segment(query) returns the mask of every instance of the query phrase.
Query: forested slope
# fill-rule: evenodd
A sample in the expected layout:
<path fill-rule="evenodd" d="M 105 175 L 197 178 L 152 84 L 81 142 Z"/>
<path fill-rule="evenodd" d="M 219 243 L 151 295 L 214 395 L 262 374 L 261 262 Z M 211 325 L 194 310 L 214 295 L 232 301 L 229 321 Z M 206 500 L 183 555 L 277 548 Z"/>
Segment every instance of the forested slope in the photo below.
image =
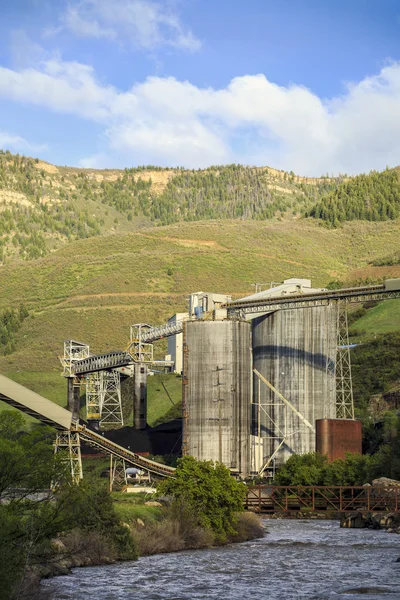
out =
<path fill-rule="evenodd" d="M 329 178 L 309 179 L 268 168 L 257 168 L 234 165 L 211 167 L 205 170 L 162 169 L 154 166 L 102 171 L 55 166 L 35 159 L 0 151 L 0 263 L 15 256 L 26 259 L 38 258 L 70 241 L 111 233 L 123 233 L 137 230 L 144 226 L 165 225 L 177 222 L 217 219 L 263 220 L 278 217 L 298 217 L 311 207 L 321 193 L 334 188 L 338 182 Z"/>
<path fill-rule="evenodd" d="M 400 169 L 389 169 L 383 172 L 372 172 L 368 175 L 362 174 L 341 183 L 334 189 L 322 196 L 308 214 L 313 217 L 321 219 L 335 226 L 345 221 L 354 220 L 384 221 L 390 219 L 396 219 L 400 214 Z"/>

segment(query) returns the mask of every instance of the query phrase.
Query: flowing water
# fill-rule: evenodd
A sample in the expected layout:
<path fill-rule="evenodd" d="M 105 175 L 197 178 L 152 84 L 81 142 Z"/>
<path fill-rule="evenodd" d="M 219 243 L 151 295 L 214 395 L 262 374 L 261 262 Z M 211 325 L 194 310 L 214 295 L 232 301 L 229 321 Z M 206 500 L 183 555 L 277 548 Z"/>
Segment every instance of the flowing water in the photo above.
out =
<path fill-rule="evenodd" d="M 266 522 L 268 533 L 263 539 L 216 549 L 189 551 L 140 558 L 135 562 L 104 566 L 75 569 L 72 575 L 59 577 L 42 584 L 54 591 L 55 600 L 137 600 L 279 600 L 303 599 L 318 600 L 333 599 L 342 600 L 360 598 L 367 600 L 384 599 L 391 600 L 400 599 L 400 563 L 395 562 L 400 556 L 400 535 L 371 530 L 340 529 L 338 521 L 271 520 Z"/>

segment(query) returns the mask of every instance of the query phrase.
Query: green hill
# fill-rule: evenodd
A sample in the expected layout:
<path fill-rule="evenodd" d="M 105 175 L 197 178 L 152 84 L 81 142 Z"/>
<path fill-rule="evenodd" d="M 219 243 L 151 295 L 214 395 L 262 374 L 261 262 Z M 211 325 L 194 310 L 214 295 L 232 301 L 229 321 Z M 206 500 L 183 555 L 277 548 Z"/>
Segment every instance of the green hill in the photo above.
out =
<path fill-rule="evenodd" d="M 396 168 L 382 172 L 372 172 L 368 175 L 362 174 L 341 183 L 326 194 L 324 194 L 309 212 L 310 216 L 321 219 L 335 226 L 345 221 L 356 220 L 384 221 L 390 219 L 396 219 L 400 214 L 400 170 Z"/>
<path fill-rule="evenodd" d="M 61 376 L 59 359 L 65 339 L 76 339 L 89 343 L 93 353 L 126 348 L 130 325 L 137 322 L 163 323 L 174 313 L 186 309 L 187 295 L 193 291 L 206 290 L 232 294 L 235 298 L 252 293 L 256 282 L 276 282 L 291 277 L 310 278 L 315 286 L 325 286 L 333 280 L 344 282 L 377 281 L 400 274 L 398 259 L 400 221 L 391 218 L 383 222 L 351 221 L 336 229 L 323 228 L 315 218 L 297 218 L 324 194 L 332 202 L 339 189 L 346 185 L 350 195 L 359 188 L 358 177 L 341 182 L 328 179 L 307 179 L 269 168 L 250 168 L 238 166 L 216 167 L 201 171 L 147 167 L 117 171 L 99 171 L 58 167 L 32 159 L 0 152 L 0 275 L 0 371 L 62 404 L 65 400 L 65 382 Z M 374 336 L 400 330 L 398 302 L 388 302 L 367 311 L 352 327 L 358 339 L 366 342 Z M 152 423 L 173 408 L 159 376 L 150 385 L 149 403 Z M 167 386 L 174 401 L 179 397 L 180 382 L 170 378 Z M 392 171 L 363 177 L 388 178 L 395 186 Z M 157 344 L 157 356 L 161 357 L 166 351 L 166 341 Z"/>
<path fill-rule="evenodd" d="M 151 166 L 119 170 L 96 170 L 55 166 L 36 159 L 0 151 L 0 263 L 15 256 L 27 259 L 38 258 L 73 240 L 96 236 L 112 232 L 122 233 L 135 231 L 144 226 L 171 224 L 175 222 L 233 218 L 262 220 L 276 216 L 298 216 L 311 207 L 321 193 L 337 186 L 337 180 L 327 178 L 319 179 L 306 178 L 269 168 L 255 168 L 236 165 L 210 167 L 204 170 L 163 169 Z"/>

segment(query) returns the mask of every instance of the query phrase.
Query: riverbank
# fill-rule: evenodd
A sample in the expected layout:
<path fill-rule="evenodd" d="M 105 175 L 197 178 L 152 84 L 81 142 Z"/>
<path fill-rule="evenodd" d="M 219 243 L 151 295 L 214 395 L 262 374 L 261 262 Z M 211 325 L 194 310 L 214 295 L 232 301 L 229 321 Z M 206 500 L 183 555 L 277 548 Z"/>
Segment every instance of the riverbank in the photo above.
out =
<path fill-rule="evenodd" d="M 275 519 L 266 521 L 268 535 L 250 542 L 209 549 L 179 552 L 143 557 L 132 563 L 120 563 L 108 566 L 77 569 L 69 577 L 58 577 L 43 583 L 43 588 L 52 590 L 55 598 L 95 600 L 108 600 L 112 598 L 139 598 L 143 600 L 174 600 L 178 598 L 196 598 L 200 600 L 259 598 L 295 600 L 317 598 L 340 598 L 347 600 L 358 597 L 368 600 L 375 600 L 381 597 L 400 598 L 400 563 L 395 563 L 400 553 L 400 536 L 391 536 L 376 530 L 342 530 L 337 521 Z"/>
<path fill-rule="evenodd" d="M 267 531 L 260 517 L 252 513 L 241 513 L 237 514 L 236 533 L 228 535 L 225 542 L 219 541 L 209 530 L 196 526 L 194 520 L 188 519 L 186 514 L 178 514 L 170 507 L 155 501 L 144 503 L 126 500 L 126 502 L 120 502 L 122 509 L 116 511 L 125 517 L 123 524 L 130 532 L 138 550 L 138 557 L 177 552 L 187 550 L 216 548 L 253 540 L 263 537 Z M 29 591 L 26 598 L 33 599 L 32 590 L 40 580 L 70 574 L 73 568 L 114 564 L 124 561 L 106 537 L 96 532 L 85 532 L 77 530 L 53 540 L 52 551 L 46 564 L 35 567 L 29 574 L 24 585 L 20 591 L 21 600 L 25 598 L 25 588 Z"/>

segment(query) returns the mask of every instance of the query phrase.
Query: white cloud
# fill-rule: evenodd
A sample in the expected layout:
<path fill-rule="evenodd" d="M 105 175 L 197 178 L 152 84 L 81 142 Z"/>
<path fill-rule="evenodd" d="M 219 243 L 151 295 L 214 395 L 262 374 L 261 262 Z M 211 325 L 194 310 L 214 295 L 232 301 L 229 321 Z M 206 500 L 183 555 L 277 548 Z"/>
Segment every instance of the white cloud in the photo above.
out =
<path fill-rule="evenodd" d="M 85 159 L 88 166 L 104 166 L 107 155 L 113 164 L 128 165 L 145 163 L 202 167 L 215 163 L 237 162 L 278 167 L 309 176 L 325 173 L 354 173 L 397 165 L 400 161 L 400 63 L 389 64 L 377 75 L 349 85 L 340 97 L 323 100 L 306 88 L 297 85 L 279 86 L 271 82 L 263 75 L 249 75 L 235 78 L 223 89 L 200 88 L 188 82 L 170 78 L 150 77 L 125 92 L 99 82 L 93 69 L 86 65 L 52 59 L 42 63 L 41 68 L 26 68 L 19 71 L 0 67 L 0 96 L 21 103 L 44 107 L 55 112 L 72 114 L 100 124 L 103 128 L 104 152 Z"/>
<path fill-rule="evenodd" d="M 65 13 L 61 18 L 62 26 L 81 38 L 104 38 L 127 42 L 144 49 L 152 49 L 162 46 L 168 46 L 191 51 L 199 50 L 201 43 L 196 39 L 192 32 L 183 25 L 176 11 L 168 7 L 167 3 L 156 2 L 151 0 L 82 0 L 74 4 L 69 4 Z"/>
<path fill-rule="evenodd" d="M 9 149 L 23 152 L 30 151 L 39 152 L 43 151 L 47 149 L 47 145 L 41 145 L 33 144 L 29 142 L 24 138 L 20 136 L 16 135 L 0 130 L 0 148 L 4 150 Z"/>

